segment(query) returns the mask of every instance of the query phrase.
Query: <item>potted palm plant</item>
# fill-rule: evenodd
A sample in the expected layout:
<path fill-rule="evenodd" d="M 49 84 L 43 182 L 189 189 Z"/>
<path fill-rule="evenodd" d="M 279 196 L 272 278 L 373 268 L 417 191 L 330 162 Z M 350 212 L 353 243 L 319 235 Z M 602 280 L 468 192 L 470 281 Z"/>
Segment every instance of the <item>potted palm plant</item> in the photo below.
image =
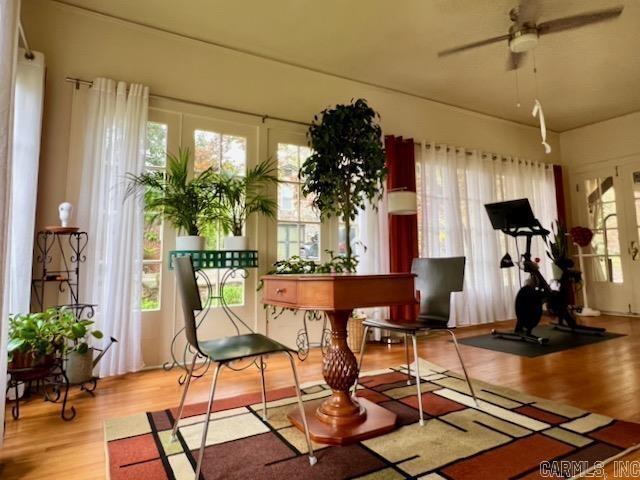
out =
<path fill-rule="evenodd" d="M 215 207 L 216 201 L 211 182 L 215 172 L 210 168 L 190 178 L 191 154 L 189 148 L 179 149 L 177 155 L 167 154 L 166 172 L 158 171 L 150 171 L 137 175 L 127 173 L 128 185 L 126 193 L 127 197 L 138 194 L 143 196 L 146 210 L 151 213 L 151 221 L 160 216 L 169 222 L 176 230 L 178 234 L 176 238 L 176 250 L 202 250 L 204 246 L 204 237 L 200 235 L 201 229 L 210 222 L 215 221 L 216 211 Z"/>
<path fill-rule="evenodd" d="M 244 229 L 248 216 L 254 213 L 260 213 L 270 218 L 275 218 L 277 204 L 268 191 L 270 186 L 278 183 L 275 162 L 266 159 L 247 171 L 245 176 L 238 176 L 228 172 L 223 172 L 213 175 L 210 180 L 212 185 L 211 190 L 216 194 L 216 202 L 213 206 L 215 212 L 212 216 L 218 217 L 222 228 L 225 233 L 230 235 L 225 238 L 223 246 L 224 250 L 248 250 L 248 242 Z"/>

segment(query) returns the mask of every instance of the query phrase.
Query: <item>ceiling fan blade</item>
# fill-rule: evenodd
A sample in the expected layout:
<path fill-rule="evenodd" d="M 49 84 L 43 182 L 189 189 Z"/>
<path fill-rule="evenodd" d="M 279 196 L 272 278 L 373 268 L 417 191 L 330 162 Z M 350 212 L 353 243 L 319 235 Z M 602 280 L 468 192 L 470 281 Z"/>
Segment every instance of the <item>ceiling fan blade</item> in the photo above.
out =
<path fill-rule="evenodd" d="M 568 17 L 561 18 L 540 23 L 537 27 L 539 35 L 558 32 L 581 27 L 586 25 L 614 19 L 618 17 L 622 12 L 624 8 L 622 5 L 614 8 L 586 13 Z"/>
<path fill-rule="evenodd" d="M 518 53 L 509 51 L 509 56 L 507 60 L 506 71 L 510 71 L 518 69 L 522 63 L 526 55 L 526 52 L 522 52 Z"/>
<path fill-rule="evenodd" d="M 490 44 L 495 43 L 509 39 L 509 34 L 503 35 L 479 41 L 456 47 L 450 49 L 444 50 L 438 53 L 438 57 L 442 57 L 470 49 Z"/>

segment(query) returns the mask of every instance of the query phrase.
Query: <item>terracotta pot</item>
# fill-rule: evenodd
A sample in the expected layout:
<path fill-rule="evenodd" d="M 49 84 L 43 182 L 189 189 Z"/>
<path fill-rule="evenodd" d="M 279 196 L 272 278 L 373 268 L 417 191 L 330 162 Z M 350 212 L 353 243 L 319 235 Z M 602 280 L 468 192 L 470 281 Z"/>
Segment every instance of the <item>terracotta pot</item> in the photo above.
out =
<path fill-rule="evenodd" d="M 8 366 L 9 369 L 25 369 L 39 367 L 47 367 L 52 365 L 54 360 L 54 354 L 43 355 L 45 356 L 39 355 L 31 351 L 29 352 L 13 351 L 13 359 Z"/>

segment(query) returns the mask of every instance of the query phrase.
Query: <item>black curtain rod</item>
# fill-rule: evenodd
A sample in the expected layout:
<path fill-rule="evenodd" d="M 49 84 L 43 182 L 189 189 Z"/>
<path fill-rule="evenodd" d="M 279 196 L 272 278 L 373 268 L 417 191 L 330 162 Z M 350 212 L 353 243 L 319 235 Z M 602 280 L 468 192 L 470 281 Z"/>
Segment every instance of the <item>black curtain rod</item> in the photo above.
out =
<path fill-rule="evenodd" d="M 261 119 L 263 123 L 267 120 L 275 120 L 310 127 L 309 123 L 291 119 L 246 111 L 223 106 L 209 104 L 201 102 L 185 99 L 163 95 L 154 94 L 150 94 L 150 97 L 185 103 L 191 105 L 216 109 L 228 112 L 251 116 L 256 117 Z M 66 77 L 64 81 L 75 84 L 76 90 L 82 85 L 89 87 L 93 87 L 93 82 L 73 77 Z"/>

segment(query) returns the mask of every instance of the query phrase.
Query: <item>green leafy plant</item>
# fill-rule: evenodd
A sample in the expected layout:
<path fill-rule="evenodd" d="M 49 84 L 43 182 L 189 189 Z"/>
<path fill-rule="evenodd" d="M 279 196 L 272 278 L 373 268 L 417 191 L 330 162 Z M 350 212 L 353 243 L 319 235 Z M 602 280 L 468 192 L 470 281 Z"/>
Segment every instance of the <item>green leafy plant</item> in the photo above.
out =
<path fill-rule="evenodd" d="M 64 341 L 63 350 L 65 353 L 75 351 L 81 354 L 85 353 L 89 351 L 89 336 L 98 339 L 103 338 L 103 334 L 100 330 L 92 329 L 93 321 L 86 319 L 82 319 L 78 320 L 73 313 L 69 310 L 62 309 L 57 321 L 57 330 L 59 334 Z"/>
<path fill-rule="evenodd" d="M 190 168 L 192 164 L 190 149 L 179 149 L 177 155 L 167 154 L 166 172 L 158 171 L 149 171 L 138 175 L 129 173 L 125 176 L 128 181 L 126 196 L 143 195 L 146 210 L 151 214 L 151 222 L 160 215 L 169 222 L 177 230 L 187 234 L 197 236 L 204 225 L 215 220 L 218 215 L 216 199 L 216 192 L 212 190 L 212 178 L 215 174 L 210 167 L 190 179 Z"/>
<path fill-rule="evenodd" d="M 54 353 L 56 349 L 56 342 L 62 342 L 57 336 L 57 329 L 54 321 L 58 315 L 58 309 L 51 308 L 44 312 L 12 315 L 9 318 L 9 342 L 7 347 L 9 354 L 10 363 L 14 358 L 15 354 L 20 353 L 31 357 L 34 364 L 38 363 L 41 358 Z"/>
<path fill-rule="evenodd" d="M 321 112 L 321 121 L 316 115 L 308 131 L 309 144 L 313 151 L 301 167 L 299 175 L 303 182 L 302 192 L 306 196 L 311 195 L 313 204 L 319 211 L 323 219 L 336 215 L 341 218 L 345 225 L 346 238 L 350 240 L 351 222 L 355 220 L 358 210 L 364 209 L 369 202 L 375 208 L 382 194 L 387 173 L 381 128 L 378 124 L 379 116 L 362 98 L 349 104 L 336 106 Z M 352 259 L 353 253 L 349 240 L 346 244 L 346 257 Z"/>
<path fill-rule="evenodd" d="M 569 252 L 567 234 L 567 230 L 565 226 L 556 220 L 552 226 L 552 232 L 553 236 L 551 240 L 548 241 L 548 246 L 547 255 L 557 267 L 564 270 L 574 265 L 569 256 Z"/>
<path fill-rule="evenodd" d="M 324 250 L 331 259 L 326 262 L 320 263 L 297 256 L 292 256 L 288 259 L 275 262 L 272 269 L 266 274 L 302 274 L 325 273 L 341 273 L 354 272 L 359 262 L 357 255 L 352 255 L 350 258 L 342 255 L 337 255 L 331 250 Z M 261 280 L 258 286 L 258 290 L 263 289 L 263 283 Z"/>
<path fill-rule="evenodd" d="M 216 202 L 213 206 L 214 216 L 220 220 L 221 226 L 225 233 L 230 233 L 235 236 L 242 236 L 244 226 L 249 215 L 256 213 L 260 213 L 270 218 L 274 218 L 277 210 L 277 204 L 268 191 L 270 185 L 278 184 L 275 162 L 266 159 L 247 171 L 245 176 L 239 176 L 225 171 L 212 175 L 208 180 L 211 186 L 211 190 L 216 192 Z"/>
<path fill-rule="evenodd" d="M 8 350 L 10 363 L 19 353 L 33 366 L 41 363 L 43 358 L 57 353 L 64 355 L 72 350 L 81 353 L 87 352 L 89 348 L 88 339 L 89 335 L 99 339 L 103 337 L 103 333 L 90 327 L 94 322 L 87 320 L 77 320 L 72 310 L 64 307 L 52 307 L 43 312 L 13 315 L 9 317 L 9 337 Z"/>

